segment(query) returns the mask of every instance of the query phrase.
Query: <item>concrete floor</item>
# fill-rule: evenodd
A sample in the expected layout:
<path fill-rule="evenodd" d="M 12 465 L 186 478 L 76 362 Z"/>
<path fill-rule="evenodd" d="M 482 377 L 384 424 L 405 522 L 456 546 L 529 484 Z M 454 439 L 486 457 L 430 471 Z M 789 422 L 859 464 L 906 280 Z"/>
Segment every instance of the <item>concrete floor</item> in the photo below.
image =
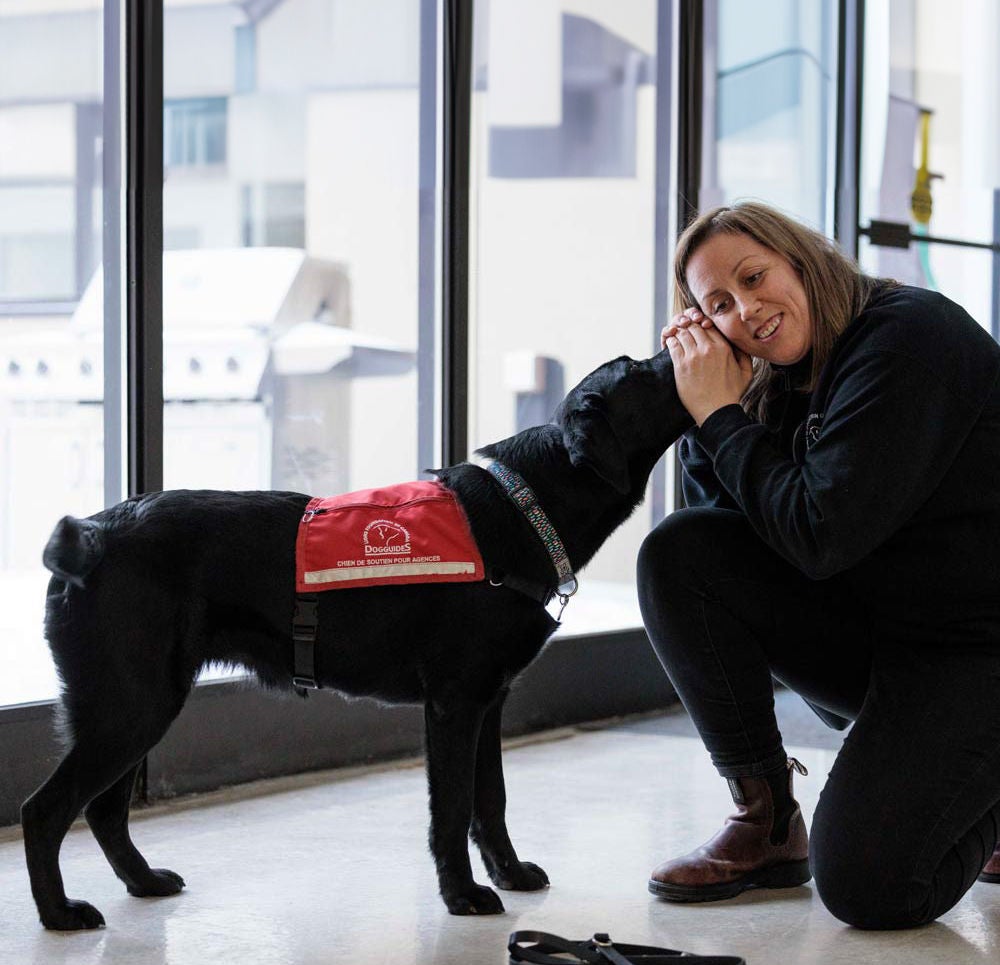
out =
<path fill-rule="evenodd" d="M 17 830 L 0 831 L 0 964 L 90 963 L 300 965 L 308 963 L 458 965 L 505 964 L 507 934 L 516 929 L 546 930 L 577 939 L 605 930 L 621 942 L 657 944 L 701 953 L 740 954 L 752 965 L 836 965 L 850 963 L 964 965 L 1000 961 L 1000 886 L 979 883 L 949 915 L 929 927 L 908 932 L 868 933 L 846 928 L 826 912 L 810 885 L 782 892 L 748 893 L 732 901 L 684 906 L 656 901 L 646 891 L 647 874 L 659 860 L 691 848 L 714 832 L 731 803 L 682 714 L 596 729 L 559 731 L 506 750 L 510 831 L 522 858 L 542 864 L 553 883 L 548 891 L 531 894 L 503 893 L 506 915 L 479 919 L 450 917 L 440 902 L 426 845 L 425 777 L 418 763 L 323 774 L 273 782 L 148 809 L 133 818 L 134 837 L 153 865 L 169 867 L 185 876 L 187 888 L 177 897 L 153 900 L 129 898 L 85 829 L 71 831 L 62 853 L 68 894 L 96 903 L 109 923 L 104 931 L 68 934 L 46 933 L 36 921 Z M 841 735 L 802 728 L 802 746 L 782 721 L 790 751 L 810 768 L 809 777 L 796 779 L 799 798 L 809 818 Z M 781 696 L 782 713 L 799 713 L 788 694 Z"/>

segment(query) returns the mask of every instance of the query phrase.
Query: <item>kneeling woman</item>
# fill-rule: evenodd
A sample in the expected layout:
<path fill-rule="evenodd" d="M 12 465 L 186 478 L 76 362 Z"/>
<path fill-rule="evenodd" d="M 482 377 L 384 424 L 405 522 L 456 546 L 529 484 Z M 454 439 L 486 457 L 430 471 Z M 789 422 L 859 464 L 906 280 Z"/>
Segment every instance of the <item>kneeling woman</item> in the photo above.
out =
<path fill-rule="evenodd" d="M 813 875 L 822 901 L 841 920 L 863 928 L 905 928 L 929 922 L 950 909 L 977 879 L 1000 882 L 1000 662 L 1000 347 L 960 307 L 941 295 L 866 276 L 822 236 L 762 204 L 744 203 L 703 214 L 681 237 L 674 266 L 678 314 L 664 331 L 682 400 L 697 425 L 680 443 L 687 508 L 670 515 L 649 535 L 640 552 L 639 583 L 643 616 L 653 645 L 735 801 L 736 812 L 709 843 L 654 870 L 649 889 L 667 899 L 693 902 L 730 897 L 748 888 L 799 885 Z M 809 838 L 792 790 L 791 768 L 774 718 L 772 677 L 801 694 L 832 727 L 854 722 L 819 800 Z"/>

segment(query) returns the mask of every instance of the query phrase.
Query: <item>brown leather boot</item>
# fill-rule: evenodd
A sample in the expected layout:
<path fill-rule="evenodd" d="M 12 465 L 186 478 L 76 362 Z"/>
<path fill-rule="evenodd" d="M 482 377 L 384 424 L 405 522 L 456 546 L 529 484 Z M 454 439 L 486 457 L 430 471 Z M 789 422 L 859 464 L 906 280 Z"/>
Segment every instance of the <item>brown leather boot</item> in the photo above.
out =
<path fill-rule="evenodd" d="M 775 778 L 732 778 L 728 780 L 737 810 L 714 837 L 693 852 L 664 863 L 653 871 L 648 888 L 655 895 L 672 901 L 695 902 L 718 900 L 733 897 L 750 888 L 782 888 L 800 885 L 811 879 L 808 860 L 808 839 L 805 824 L 792 792 L 792 772 L 808 773 L 796 759 L 789 759 L 787 779 L 780 775 Z"/>
<path fill-rule="evenodd" d="M 995 883 L 1000 883 L 1000 844 L 998 844 L 991 857 L 978 877 L 980 881 Z"/>

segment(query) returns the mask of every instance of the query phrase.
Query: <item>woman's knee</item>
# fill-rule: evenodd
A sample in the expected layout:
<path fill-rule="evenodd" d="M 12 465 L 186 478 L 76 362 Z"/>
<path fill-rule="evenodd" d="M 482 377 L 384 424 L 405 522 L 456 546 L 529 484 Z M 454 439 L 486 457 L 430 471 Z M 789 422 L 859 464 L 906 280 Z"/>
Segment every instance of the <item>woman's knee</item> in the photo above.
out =
<path fill-rule="evenodd" d="M 664 518 L 645 538 L 640 548 L 637 566 L 640 590 L 645 586 L 651 588 L 668 577 L 673 578 L 696 569 L 713 569 L 704 565 L 712 559 L 724 559 L 726 554 L 724 533 L 729 530 L 738 529 L 742 538 L 747 527 L 743 516 L 732 511 L 709 508 L 686 508 L 678 510 Z"/>
<path fill-rule="evenodd" d="M 846 924 L 867 930 L 891 930 L 915 927 L 930 921 L 934 916 L 928 914 L 928 898 L 915 873 L 914 850 L 897 841 L 888 827 L 878 828 L 875 812 L 863 817 L 825 812 L 821 800 L 810 834 L 810 863 L 815 888 L 829 912 Z"/>

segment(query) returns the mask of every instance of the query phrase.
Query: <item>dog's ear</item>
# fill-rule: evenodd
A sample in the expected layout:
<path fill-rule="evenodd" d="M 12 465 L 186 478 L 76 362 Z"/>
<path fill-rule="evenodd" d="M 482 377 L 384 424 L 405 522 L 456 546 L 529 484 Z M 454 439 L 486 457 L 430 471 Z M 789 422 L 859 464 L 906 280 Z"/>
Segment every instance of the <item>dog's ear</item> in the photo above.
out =
<path fill-rule="evenodd" d="M 631 490 L 626 453 L 612 425 L 604 413 L 591 403 L 586 402 L 581 406 L 566 412 L 561 422 L 562 436 L 573 467 L 587 466 L 621 493 L 626 494 Z"/>

